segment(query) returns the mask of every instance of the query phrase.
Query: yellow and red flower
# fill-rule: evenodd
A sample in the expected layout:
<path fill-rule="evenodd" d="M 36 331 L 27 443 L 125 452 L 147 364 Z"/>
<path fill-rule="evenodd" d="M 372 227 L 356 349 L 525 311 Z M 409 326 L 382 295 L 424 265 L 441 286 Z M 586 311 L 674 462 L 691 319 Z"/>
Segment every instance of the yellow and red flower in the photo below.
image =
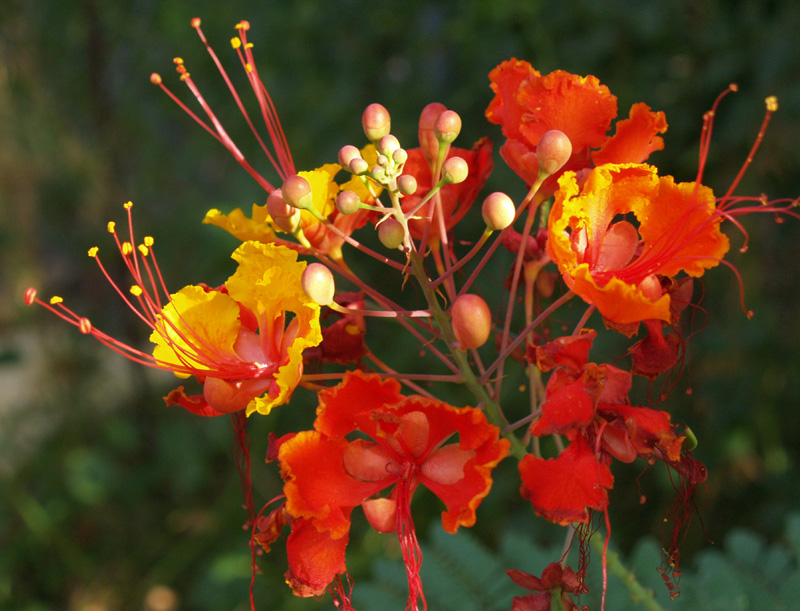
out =
<path fill-rule="evenodd" d="M 566 171 L 575 171 L 607 163 L 640 163 L 646 160 L 652 152 L 663 148 L 663 140 L 657 135 L 666 131 L 667 123 L 663 112 L 652 112 L 646 104 L 639 103 L 632 105 L 628 118 L 617 122 L 614 136 L 607 135 L 613 120 L 617 115 L 617 98 L 592 75 L 583 77 L 559 70 L 543 76 L 527 62 L 511 58 L 499 65 L 488 74 L 495 96 L 486 110 L 488 121 L 502 125 L 503 135 L 508 139 L 499 152 L 507 164 L 530 186 L 537 178 L 540 170 L 535 150 L 541 136 L 549 130 L 559 130 L 565 133 L 572 143 L 572 156 L 555 177 Z M 543 192 L 552 193 L 555 189 L 555 178 L 550 177 L 543 187 Z"/>
<path fill-rule="evenodd" d="M 400 395 L 398 381 L 356 371 L 348 372 L 341 384 L 320 393 L 314 430 L 287 435 L 277 441 L 277 455 L 285 483 L 286 511 L 291 518 L 292 532 L 287 541 L 290 568 L 286 578 L 297 595 L 306 596 L 322 594 L 337 574 L 345 571 L 344 551 L 349 537 L 351 511 L 360 504 L 370 524 L 380 532 L 398 532 L 407 565 L 411 604 L 423 595 L 418 577 L 420 555 L 410 511 L 411 496 L 420 484 L 428 488 L 446 504 L 442 517 L 443 529 L 454 534 L 460 526 L 473 526 L 477 508 L 492 486 L 491 470 L 508 454 L 509 442 L 499 439 L 498 427 L 488 424 L 482 411 L 472 408 L 458 408 L 425 397 Z M 391 489 L 385 496 L 375 496 L 387 489 Z"/>
<path fill-rule="evenodd" d="M 557 265 L 567 285 L 588 303 L 593 304 L 609 322 L 624 324 L 654 319 L 671 322 L 670 295 L 662 290 L 660 277 L 673 277 L 682 272 L 697 277 L 720 262 L 729 248 L 728 238 L 719 230 L 724 213 L 718 211 L 713 191 L 698 183 L 675 183 L 671 176 L 659 177 L 654 167 L 641 164 L 607 164 L 593 169 L 581 179 L 573 172 L 565 173 L 560 179 L 548 226 L 548 254 Z"/>
<path fill-rule="evenodd" d="M 214 289 L 204 285 L 190 285 L 169 296 L 155 259 L 153 238 L 148 236 L 136 248 L 131 223 L 131 205 L 128 201 L 129 240 L 120 240 L 113 222 L 107 226 L 133 279 L 129 297 L 113 281 L 100 260 L 96 246 L 88 251 L 121 298 L 152 330 L 150 339 L 156 345 L 151 355 L 126 344 L 94 327 L 90 321 L 67 308 L 60 297 L 53 297 L 48 304 L 37 299 L 35 288 L 27 289 L 26 304 L 38 303 L 127 358 L 141 364 L 170 371 L 182 378 L 195 377 L 203 386 L 203 395 L 187 396 L 182 386 L 165 397 L 168 405 L 179 405 L 198 415 L 214 416 L 246 410 L 247 415 L 257 412 L 267 414 L 274 407 L 288 401 L 303 372 L 303 349 L 318 345 L 322 338 L 319 321 L 319 306 L 304 294 L 300 279 L 306 264 L 297 260 L 297 253 L 286 247 L 249 241 L 241 245 L 231 256 L 240 265 L 224 286 Z"/>

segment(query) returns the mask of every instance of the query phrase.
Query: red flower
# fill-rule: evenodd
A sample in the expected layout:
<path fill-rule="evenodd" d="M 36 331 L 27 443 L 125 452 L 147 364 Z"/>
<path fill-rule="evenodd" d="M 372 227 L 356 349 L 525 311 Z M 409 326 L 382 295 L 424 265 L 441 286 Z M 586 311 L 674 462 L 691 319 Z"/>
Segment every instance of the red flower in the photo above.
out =
<path fill-rule="evenodd" d="M 514 171 L 530 185 L 536 180 L 539 172 L 536 149 L 539 140 L 545 132 L 555 129 L 565 132 L 572 144 L 572 156 L 565 166 L 545 183 L 544 192 L 551 193 L 555 191 L 556 177 L 568 170 L 574 171 L 607 163 L 640 163 L 646 160 L 652 152 L 663 148 L 663 141 L 657 134 L 666 132 L 667 123 L 663 112 L 651 112 L 647 104 L 639 103 L 632 105 L 628 118 L 617 122 L 615 136 L 607 136 L 612 121 L 617 115 L 617 98 L 594 76 L 581 77 L 559 70 L 543 76 L 527 62 L 512 59 L 499 64 L 489 75 L 495 96 L 486 110 L 488 121 L 502 125 L 503 134 L 507 139 L 500 151 L 502 157 Z"/>
<path fill-rule="evenodd" d="M 676 434 L 668 413 L 643 407 L 633 407 L 628 404 L 628 393 L 631 387 L 631 373 L 610 365 L 588 362 L 588 352 L 596 335 L 596 331 L 588 331 L 576 336 L 564 337 L 529 351 L 529 360 L 534 360 L 541 371 L 555 370 L 548 380 L 541 416 L 530 428 L 533 435 L 561 434 L 573 441 L 557 458 L 547 460 L 529 455 L 519 464 L 523 497 L 531 501 L 535 512 L 553 521 L 561 524 L 589 521 L 589 509 L 604 510 L 608 505 L 607 491 L 614 483 L 608 466 L 613 457 L 624 462 L 632 462 L 636 457 L 661 459 L 674 468 L 682 461 L 681 453 L 684 437 Z"/>
<path fill-rule="evenodd" d="M 292 532 L 287 543 L 290 568 L 286 578 L 297 596 L 320 595 L 336 575 L 345 571 L 344 552 L 349 535 L 351 511 L 360 504 L 370 524 L 381 532 L 398 532 L 407 566 L 410 585 L 409 607 L 415 607 L 417 598 L 422 596 L 418 573 L 421 557 L 410 512 L 410 500 L 420 483 L 439 497 L 447 506 L 441 517 L 444 529 L 454 534 L 459 526 L 472 526 L 476 519 L 475 510 L 492 486 L 491 470 L 508 454 L 509 442 L 499 439 L 499 429 L 488 423 L 482 411 L 472 408 L 458 408 L 425 397 L 400 395 L 398 381 L 349 371 L 340 385 L 322 392 L 313 430 L 283 437 L 277 454 L 285 484 L 286 511 L 292 518 Z M 390 487 L 387 496 L 375 496 Z"/>
<path fill-rule="evenodd" d="M 569 594 L 581 594 L 587 591 L 579 577 L 570 567 L 563 568 L 557 561 L 547 566 L 543 572 L 541 578 L 518 570 L 510 570 L 506 572 L 515 584 L 538 593 L 520 597 L 514 597 L 512 605 L 512 611 L 550 611 L 555 608 L 561 608 L 565 611 L 576 611 L 580 608 L 575 605 Z M 561 607 L 552 602 L 553 595 L 560 599 Z"/>

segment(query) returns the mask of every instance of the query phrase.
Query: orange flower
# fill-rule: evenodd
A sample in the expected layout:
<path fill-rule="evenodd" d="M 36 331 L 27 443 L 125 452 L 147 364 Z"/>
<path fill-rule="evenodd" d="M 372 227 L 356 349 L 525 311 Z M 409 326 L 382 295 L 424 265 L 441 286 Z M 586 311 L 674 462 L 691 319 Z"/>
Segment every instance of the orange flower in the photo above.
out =
<path fill-rule="evenodd" d="M 345 571 L 344 556 L 352 510 L 360 504 L 370 524 L 380 532 L 398 532 L 409 573 L 410 606 L 422 595 L 418 574 L 421 559 L 410 511 L 411 496 L 420 484 L 431 490 L 447 506 L 441 517 L 444 529 L 454 534 L 460 526 L 472 526 L 476 519 L 475 510 L 492 486 L 491 470 L 508 454 L 509 442 L 499 439 L 498 427 L 488 424 L 481 410 L 455 407 L 419 396 L 401 396 L 398 381 L 356 371 L 348 372 L 340 385 L 322 392 L 313 431 L 290 434 L 280 440 L 277 455 L 285 483 L 286 511 L 292 518 L 292 534 L 287 542 L 290 568 L 287 578 L 297 596 L 320 595 L 337 574 Z M 392 488 L 387 496 L 374 496 L 386 488 Z M 359 438 L 347 440 L 355 432 Z"/>
<path fill-rule="evenodd" d="M 594 304 L 607 320 L 618 324 L 633 323 L 648 319 L 671 320 L 669 294 L 663 294 L 659 276 L 672 277 L 681 272 L 697 277 L 718 264 L 729 248 L 729 240 L 718 228 L 724 215 L 717 209 L 713 191 L 698 183 L 675 183 L 672 177 L 658 177 L 655 167 L 639 164 L 606 164 L 590 171 L 581 182 L 573 171 L 559 178 L 559 187 L 549 218 L 548 254 L 557 265 L 567 285 L 588 303 Z M 634 216 L 628 220 L 621 220 L 628 212 Z M 629 221 L 638 220 L 638 228 Z"/>
<path fill-rule="evenodd" d="M 617 116 L 617 98 L 594 76 L 581 77 L 559 70 L 543 76 L 527 62 L 513 59 L 499 64 L 489 75 L 494 96 L 486 111 L 487 120 L 502 126 L 503 134 L 507 139 L 500 151 L 502 157 L 514 171 L 530 185 L 535 181 L 539 173 L 536 149 L 539 140 L 545 132 L 555 129 L 564 132 L 572 142 L 572 156 L 565 166 L 545 183 L 543 192 L 552 193 L 555 189 L 555 177 L 568 170 L 574 171 L 606 163 L 640 163 L 646 160 L 652 152 L 663 148 L 663 140 L 656 135 L 667 130 L 666 120 L 663 112 L 651 112 L 647 104 L 639 103 L 632 105 L 628 118 L 617 122 L 615 136 L 607 136 L 612 120 Z"/>

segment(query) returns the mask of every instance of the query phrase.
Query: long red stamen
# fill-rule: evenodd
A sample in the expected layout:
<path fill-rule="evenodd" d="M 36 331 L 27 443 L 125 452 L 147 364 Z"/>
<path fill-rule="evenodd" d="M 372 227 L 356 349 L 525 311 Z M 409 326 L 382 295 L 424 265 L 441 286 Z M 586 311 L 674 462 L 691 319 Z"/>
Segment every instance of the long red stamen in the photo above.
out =
<path fill-rule="evenodd" d="M 422 600 L 423 610 L 427 610 L 427 603 L 422 590 L 422 583 L 419 573 L 422 562 L 422 552 L 416 534 L 411 513 L 410 504 L 413 488 L 412 465 L 407 464 L 404 469 L 403 477 L 396 485 L 395 489 L 397 497 L 397 531 L 407 575 L 409 590 L 409 596 L 406 611 L 419 611 L 418 600 Z"/>

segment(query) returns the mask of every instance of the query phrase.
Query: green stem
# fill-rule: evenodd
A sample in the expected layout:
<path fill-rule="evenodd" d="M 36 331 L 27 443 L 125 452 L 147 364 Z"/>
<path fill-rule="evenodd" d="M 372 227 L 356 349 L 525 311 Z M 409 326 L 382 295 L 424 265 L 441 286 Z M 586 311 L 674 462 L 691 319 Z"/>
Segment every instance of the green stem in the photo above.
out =
<path fill-rule="evenodd" d="M 606 559 L 606 566 L 609 571 L 620 579 L 627 589 L 630 597 L 633 602 L 639 604 L 650 611 L 667 611 L 656 600 L 653 590 L 644 587 L 637 579 L 634 571 L 626 567 L 623 563 L 618 552 L 608 551 Z M 595 553 L 602 554 L 603 550 L 603 537 L 593 536 L 590 539 L 590 543 Z"/>

